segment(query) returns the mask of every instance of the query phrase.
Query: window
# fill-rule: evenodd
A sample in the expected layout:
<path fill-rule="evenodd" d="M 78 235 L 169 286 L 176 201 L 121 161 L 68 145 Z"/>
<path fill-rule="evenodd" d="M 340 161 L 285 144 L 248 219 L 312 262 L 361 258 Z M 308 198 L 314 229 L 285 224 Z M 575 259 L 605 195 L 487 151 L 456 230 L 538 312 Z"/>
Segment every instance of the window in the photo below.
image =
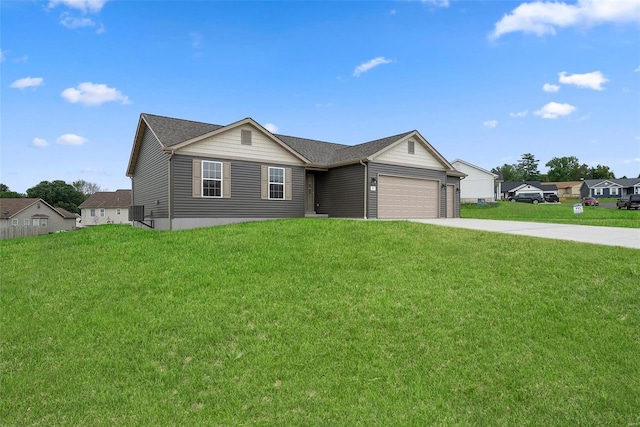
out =
<path fill-rule="evenodd" d="M 18 219 L 12 219 L 12 226 L 18 226 Z"/>
<path fill-rule="evenodd" d="M 603 189 L 601 188 L 594 188 L 594 190 L 593 194 L 596 195 L 603 195 Z"/>
<path fill-rule="evenodd" d="M 241 144 L 244 145 L 251 145 L 252 143 L 252 132 L 249 130 L 241 130 Z"/>
<path fill-rule="evenodd" d="M 285 172 L 284 168 L 269 167 L 268 171 L 269 181 L 269 199 L 285 199 Z"/>
<path fill-rule="evenodd" d="M 116 209 L 116 214 L 119 215 L 121 214 L 121 209 L 119 208 Z"/>
<path fill-rule="evenodd" d="M 610 188 L 610 195 L 618 195 L 619 191 L 618 187 L 614 187 Z"/>
<path fill-rule="evenodd" d="M 414 141 L 408 141 L 408 154 L 415 154 L 415 145 Z"/>
<path fill-rule="evenodd" d="M 38 227 L 40 224 L 40 220 L 38 218 L 34 218 L 32 221 L 32 225 L 35 227 Z"/>
<path fill-rule="evenodd" d="M 90 215 L 91 217 L 95 217 L 96 216 L 96 212 L 95 209 L 91 209 L 90 211 Z"/>
<path fill-rule="evenodd" d="M 40 223 L 41 227 L 47 227 L 48 223 L 47 219 L 44 219 L 44 218 L 40 220 Z"/>
<path fill-rule="evenodd" d="M 218 162 L 202 161 L 202 197 L 214 197 L 218 198 L 222 197 L 222 163 Z"/>
<path fill-rule="evenodd" d="M 106 209 L 102 208 L 100 210 L 100 217 L 104 217 L 105 215 L 105 210 Z"/>
<path fill-rule="evenodd" d="M 25 226 L 29 226 L 30 222 L 30 220 L 28 219 L 24 219 L 23 224 Z"/>

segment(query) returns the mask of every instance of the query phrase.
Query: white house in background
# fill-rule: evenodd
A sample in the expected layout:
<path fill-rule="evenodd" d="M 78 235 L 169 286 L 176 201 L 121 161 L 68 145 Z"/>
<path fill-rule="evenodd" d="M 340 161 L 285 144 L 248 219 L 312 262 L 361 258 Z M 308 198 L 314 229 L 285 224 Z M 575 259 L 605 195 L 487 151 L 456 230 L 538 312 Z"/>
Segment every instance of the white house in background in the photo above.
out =
<path fill-rule="evenodd" d="M 460 203 L 477 203 L 479 199 L 483 199 L 487 202 L 492 202 L 496 200 L 496 192 L 500 195 L 500 189 L 496 187 L 497 175 L 480 167 L 459 159 L 457 159 L 450 163 L 457 170 L 468 175 L 460 181 Z M 500 181 L 497 182 L 499 187 Z"/>
<path fill-rule="evenodd" d="M 82 226 L 90 226 L 106 224 L 132 224 L 128 219 L 128 210 L 132 200 L 132 190 L 124 189 L 120 189 L 114 192 L 97 192 L 93 194 L 78 207 L 81 209 L 81 220 Z"/>

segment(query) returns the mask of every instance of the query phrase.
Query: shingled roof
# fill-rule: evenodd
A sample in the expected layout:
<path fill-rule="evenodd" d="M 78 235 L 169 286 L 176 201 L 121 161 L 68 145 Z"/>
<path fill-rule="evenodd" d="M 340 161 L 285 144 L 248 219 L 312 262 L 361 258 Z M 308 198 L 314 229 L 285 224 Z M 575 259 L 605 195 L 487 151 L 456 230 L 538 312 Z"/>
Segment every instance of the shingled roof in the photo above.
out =
<path fill-rule="evenodd" d="M 277 134 L 272 134 L 277 140 L 312 164 L 325 167 L 364 160 L 390 146 L 413 133 L 418 134 L 416 130 L 352 146 L 339 143 L 328 142 L 292 136 Z M 141 126 L 148 126 L 164 147 L 169 148 L 219 130 L 228 126 L 198 122 L 143 113 L 141 117 Z M 132 153 L 128 173 L 132 173 L 137 157 L 141 134 L 139 129 Z M 450 166 L 446 160 L 431 147 L 435 154 L 445 165 Z M 249 121 L 259 126 L 253 119 L 248 118 L 229 126 Z M 84 203 L 81 207 L 87 207 Z"/>
<path fill-rule="evenodd" d="M 78 207 L 80 208 L 124 208 L 130 206 L 132 203 L 132 190 L 124 189 L 120 189 L 113 192 L 97 192 L 93 194 Z"/>
<path fill-rule="evenodd" d="M 75 218 L 76 215 L 62 208 L 53 207 L 42 199 L 38 198 L 0 198 L 0 219 L 9 219 L 37 202 L 41 202 L 56 212 L 64 218 Z"/>

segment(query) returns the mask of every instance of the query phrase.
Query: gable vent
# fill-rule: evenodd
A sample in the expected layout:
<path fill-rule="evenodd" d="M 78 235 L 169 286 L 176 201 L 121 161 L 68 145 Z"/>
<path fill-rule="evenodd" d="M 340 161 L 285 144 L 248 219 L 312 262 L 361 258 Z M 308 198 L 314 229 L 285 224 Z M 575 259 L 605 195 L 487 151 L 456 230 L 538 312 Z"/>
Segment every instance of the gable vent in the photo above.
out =
<path fill-rule="evenodd" d="M 249 130 L 241 130 L 241 144 L 244 145 L 251 145 L 252 143 L 252 132 Z"/>
<path fill-rule="evenodd" d="M 414 154 L 415 152 L 415 145 L 414 141 L 408 141 L 408 154 Z"/>

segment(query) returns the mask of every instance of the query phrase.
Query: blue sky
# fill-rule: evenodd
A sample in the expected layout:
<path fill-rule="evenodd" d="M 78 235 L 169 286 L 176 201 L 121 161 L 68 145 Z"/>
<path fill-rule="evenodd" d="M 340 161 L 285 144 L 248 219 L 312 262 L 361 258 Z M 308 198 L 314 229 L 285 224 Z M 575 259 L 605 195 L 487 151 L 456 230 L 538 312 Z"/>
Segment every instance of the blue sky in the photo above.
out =
<path fill-rule="evenodd" d="M 584 0 L 575 2 L 477 1 L 232 1 L 151 1 L 89 0 L 5 1 L 0 2 L 1 132 L 0 181 L 20 193 L 44 180 L 88 180 L 110 191 L 131 186 L 125 173 L 138 120 L 141 112 L 225 125 L 249 116 L 276 133 L 347 144 L 360 143 L 416 129 L 449 161 L 459 158 L 487 169 L 507 163 L 516 163 L 524 153 L 533 153 L 541 166 L 554 157 L 577 156 L 581 163 L 608 165 L 618 176 L 637 177 L 640 172 L 640 0 Z"/>

